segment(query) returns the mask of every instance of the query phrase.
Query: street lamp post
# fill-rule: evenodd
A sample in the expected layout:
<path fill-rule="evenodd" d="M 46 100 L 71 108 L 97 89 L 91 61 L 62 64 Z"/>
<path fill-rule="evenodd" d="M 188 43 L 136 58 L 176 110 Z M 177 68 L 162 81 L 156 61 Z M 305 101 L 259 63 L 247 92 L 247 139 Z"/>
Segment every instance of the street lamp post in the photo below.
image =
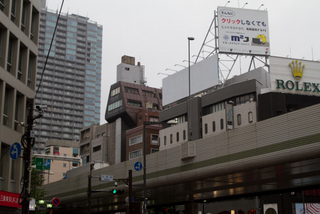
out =
<path fill-rule="evenodd" d="M 143 213 L 146 214 L 147 214 L 147 203 L 146 186 L 146 125 L 159 125 L 160 123 L 161 122 L 156 122 L 144 121 L 143 124 L 143 176 L 144 184 L 143 182 L 144 192 L 144 200 Z"/>
<path fill-rule="evenodd" d="M 189 91 L 188 106 L 188 114 L 187 112 L 188 116 L 188 141 L 192 140 L 191 139 L 192 134 L 191 129 L 191 83 L 190 60 L 190 41 L 192 41 L 195 39 L 192 37 L 188 37 L 188 78 L 189 84 L 188 82 L 189 87 Z"/>

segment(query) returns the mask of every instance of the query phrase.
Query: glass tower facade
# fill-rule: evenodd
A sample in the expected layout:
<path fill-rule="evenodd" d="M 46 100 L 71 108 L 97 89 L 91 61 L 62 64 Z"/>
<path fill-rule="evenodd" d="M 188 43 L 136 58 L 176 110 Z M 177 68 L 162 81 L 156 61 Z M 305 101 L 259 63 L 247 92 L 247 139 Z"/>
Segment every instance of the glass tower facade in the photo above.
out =
<path fill-rule="evenodd" d="M 43 118 L 37 120 L 34 128 L 35 130 L 36 143 L 34 149 L 34 153 L 43 153 L 44 146 L 44 142 L 49 139 L 70 140 L 79 140 L 80 130 L 81 129 L 92 124 L 99 123 L 100 119 L 101 74 L 102 46 L 102 26 L 92 21 L 85 17 L 73 14 L 61 14 L 59 20 L 56 32 L 46 66 L 44 73 L 43 70 L 53 35 L 58 15 L 57 11 L 52 11 L 43 8 L 41 11 L 40 24 L 39 45 L 37 73 L 37 85 L 42 84 L 35 100 L 36 105 L 47 105 L 47 110 Z"/>

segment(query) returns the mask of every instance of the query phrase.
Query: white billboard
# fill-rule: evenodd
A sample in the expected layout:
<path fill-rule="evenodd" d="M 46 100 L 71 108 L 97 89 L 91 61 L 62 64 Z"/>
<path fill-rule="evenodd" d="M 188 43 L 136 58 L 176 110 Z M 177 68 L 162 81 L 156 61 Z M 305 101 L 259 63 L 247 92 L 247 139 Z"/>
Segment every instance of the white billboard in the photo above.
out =
<path fill-rule="evenodd" d="M 270 42 L 268 20 L 268 16 L 267 11 L 261 10 L 254 10 L 244 9 L 225 7 L 218 7 L 218 12 L 219 48 L 219 52 L 222 53 L 250 54 L 255 55 L 270 55 Z"/>
<path fill-rule="evenodd" d="M 320 62 L 297 59 L 278 57 L 269 57 L 270 69 L 271 91 L 283 93 L 288 93 L 305 95 L 316 96 L 320 96 L 320 75 L 319 77 L 320 69 Z"/>
<path fill-rule="evenodd" d="M 191 79 L 190 83 L 191 95 L 201 91 L 214 86 L 218 84 L 218 65 L 217 54 L 210 57 L 199 62 L 195 64 L 190 67 L 190 73 Z M 189 85 L 188 72 L 188 68 L 186 68 L 174 74 L 167 77 L 162 80 L 162 84 L 163 100 L 162 98 L 163 105 L 166 105 L 172 103 L 188 96 L 189 96 Z"/>

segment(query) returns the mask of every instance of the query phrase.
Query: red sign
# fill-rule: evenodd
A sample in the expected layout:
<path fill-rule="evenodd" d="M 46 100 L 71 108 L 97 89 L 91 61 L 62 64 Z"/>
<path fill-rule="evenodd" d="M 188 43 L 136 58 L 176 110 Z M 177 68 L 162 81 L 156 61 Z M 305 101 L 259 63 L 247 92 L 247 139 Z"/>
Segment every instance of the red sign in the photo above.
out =
<path fill-rule="evenodd" d="M 60 199 L 56 197 L 52 199 L 52 203 L 54 206 L 58 206 L 60 203 Z"/>
<path fill-rule="evenodd" d="M 0 206 L 4 206 L 11 207 L 21 208 L 23 206 L 18 204 L 19 196 L 21 194 L 8 192 L 2 191 L 0 191 Z"/>

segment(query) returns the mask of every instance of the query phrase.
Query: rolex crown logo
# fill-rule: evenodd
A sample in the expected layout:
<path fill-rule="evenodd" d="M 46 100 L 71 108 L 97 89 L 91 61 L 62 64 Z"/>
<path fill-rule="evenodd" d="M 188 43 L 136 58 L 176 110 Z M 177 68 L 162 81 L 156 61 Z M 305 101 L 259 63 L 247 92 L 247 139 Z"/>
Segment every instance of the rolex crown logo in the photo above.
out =
<path fill-rule="evenodd" d="M 292 63 L 289 63 L 289 65 L 291 68 L 294 78 L 300 80 L 302 78 L 304 69 L 305 67 L 305 65 L 300 65 L 303 63 L 299 62 L 299 64 L 297 60 L 296 61 L 292 61 Z"/>

